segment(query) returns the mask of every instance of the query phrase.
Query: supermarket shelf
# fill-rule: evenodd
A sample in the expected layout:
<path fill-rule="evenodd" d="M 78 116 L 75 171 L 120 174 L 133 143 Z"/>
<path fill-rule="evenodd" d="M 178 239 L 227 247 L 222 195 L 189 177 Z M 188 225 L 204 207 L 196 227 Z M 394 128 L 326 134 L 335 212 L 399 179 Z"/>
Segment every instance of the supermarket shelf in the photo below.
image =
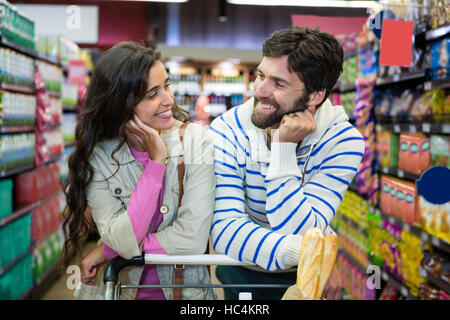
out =
<path fill-rule="evenodd" d="M 50 96 L 58 98 L 61 97 L 61 92 L 57 91 L 53 91 L 47 90 L 46 91 Z"/>
<path fill-rule="evenodd" d="M 33 247 L 31 245 L 26 251 L 14 259 L 7 265 L 3 268 L 0 268 L 0 277 L 7 272 L 15 265 L 19 262 L 25 257 L 32 252 Z"/>
<path fill-rule="evenodd" d="M 16 43 L 1 35 L 1 31 L 0 34 L 0 44 L 1 44 L 7 47 L 15 50 L 21 53 L 29 56 L 34 58 L 37 56 L 37 52 L 35 50 L 28 48 Z"/>
<path fill-rule="evenodd" d="M 45 293 L 48 289 L 55 281 L 61 274 L 61 272 L 58 267 L 62 261 L 60 256 L 53 264 L 53 265 L 48 268 L 42 276 L 33 283 L 33 286 L 24 293 L 22 295 L 18 300 L 23 300 L 40 299 Z"/>
<path fill-rule="evenodd" d="M 41 53 L 37 52 L 35 56 L 38 59 L 46 62 L 52 64 L 56 65 L 60 67 L 62 67 L 62 66 L 59 60 L 54 58 L 48 57 L 44 55 Z"/>
<path fill-rule="evenodd" d="M 352 255 L 343 249 L 344 248 L 339 247 L 338 252 L 340 253 L 356 267 L 358 268 L 358 270 L 365 274 L 367 273 L 367 269 L 369 265 L 365 266 L 361 265 Z"/>
<path fill-rule="evenodd" d="M 66 148 L 70 147 L 75 146 L 76 142 L 74 141 L 67 141 L 69 142 L 64 142 L 64 148 Z"/>
<path fill-rule="evenodd" d="M 387 130 L 395 133 L 408 132 L 413 132 L 411 133 L 419 132 L 435 134 L 450 134 L 450 123 L 424 123 L 416 124 L 400 123 L 396 124 L 392 123 L 387 123 L 383 124 L 379 124 Z"/>
<path fill-rule="evenodd" d="M 0 227 L 1 227 L 25 215 L 55 197 L 62 195 L 62 194 L 61 190 L 59 192 L 43 199 L 33 203 L 29 204 L 26 205 L 22 207 L 6 217 L 0 219 Z"/>
<path fill-rule="evenodd" d="M 356 89 L 356 85 L 354 84 L 350 84 L 352 85 L 342 86 L 339 88 L 339 92 L 342 93 L 353 91 L 357 90 Z"/>
<path fill-rule="evenodd" d="M 432 274 L 429 268 L 427 267 L 423 267 L 421 270 L 428 281 L 440 288 L 446 292 L 450 294 L 450 285 L 446 282 Z"/>
<path fill-rule="evenodd" d="M 421 238 L 423 241 L 430 242 L 432 246 L 440 250 L 450 254 L 450 244 L 445 241 L 434 236 L 416 226 L 412 226 L 406 223 L 401 220 L 394 217 L 394 216 L 383 213 L 380 209 L 376 208 L 372 208 L 371 211 L 375 213 L 378 216 L 401 228 L 401 229 L 412 233 Z"/>
<path fill-rule="evenodd" d="M 0 44 L 26 55 L 30 56 L 30 57 L 42 60 L 52 64 L 54 64 L 61 67 L 62 66 L 59 60 L 57 59 L 48 57 L 40 53 L 35 50 L 28 48 L 25 47 L 12 41 L 7 38 L 2 36 L 0 31 Z"/>
<path fill-rule="evenodd" d="M 30 132 L 34 132 L 35 130 L 35 126 L 2 126 L 4 127 L 0 127 L 0 133 L 19 133 Z"/>
<path fill-rule="evenodd" d="M 378 168 L 378 171 L 381 173 L 397 177 L 401 179 L 405 179 L 407 180 L 414 181 L 414 182 L 420 178 L 420 175 L 419 175 L 412 173 L 396 168 L 392 168 L 384 166 Z"/>
<path fill-rule="evenodd" d="M 349 218 L 342 214 L 340 214 L 340 218 L 344 219 L 343 220 L 354 228 L 358 230 L 360 233 L 367 237 L 367 233 L 366 229 L 365 229 L 355 222 Z"/>
<path fill-rule="evenodd" d="M 76 112 L 78 111 L 78 106 L 63 106 L 63 111 Z"/>
<path fill-rule="evenodd" d="M 374 48 L 376 52 L 376 50 L 378 47 L 378 45 L 370 42 L 360 47 L 357 47 L 357 49 L 350 51 L 345 54 L 344 55 L 344 59 L 346 59 L 354 56 L 358 54 L 367 49 L 371 49 Z"/>
<path fill-rule="evenodd" d="M 383 280 L 387 282 L 392 284 L 401 294 L 403 296 L 409 300 L 416 300 L 420 299 L 418 297 L 411 294 L 409 290 L 402 282 L 386 271 L 382 269 L 382 273 L 381 275 Z"/>
<path fill-rule="evenodd" d="M 434 80 L 426 81 L 424 84 L 424 89 L 427 90 L 437 89 L 441 88 L 442 89 L 446 89 L 450 88 L 450 79 L 445 79 L 441 80 Z"/>
<path fill-rule="evenodd" d="M 17 92 L 21 93 L 34 94 L 35 92 L 35 91 L 34 87 L 30 87 L 20 86 L 12 84 L 2 82 L 0 85 L 0 88 L 5 90 Z"/>
<path fill-rule="evenodd" d="M 448 24 L 443 26 L 427 31 L 425 35 L 426 42 L 427 41 L 432 41 L 440 39 L 442 37 L 446 36 L 450 34 L 450 24 Z"/>
<path fill-rule="evenodd" d="M 28 171 L 35 168 L 34 162 L 33 164 L 31 164 L 23 166 L 16 168 L 4 170 L 0 170 L 0 178 L 2 178 L 10 176 L 27 171 Z"/>
<path fill-rule="evenodd" d="M 413 80 L 421 79 L 426 77 L 426 72 L 425 70 L 422 70 L 418 71 L 401 74 L 397 74 L 393 76 L 385 78 L 377 78 L 376 82 L 376 86 L 381 86 L 403 82 Z"/>

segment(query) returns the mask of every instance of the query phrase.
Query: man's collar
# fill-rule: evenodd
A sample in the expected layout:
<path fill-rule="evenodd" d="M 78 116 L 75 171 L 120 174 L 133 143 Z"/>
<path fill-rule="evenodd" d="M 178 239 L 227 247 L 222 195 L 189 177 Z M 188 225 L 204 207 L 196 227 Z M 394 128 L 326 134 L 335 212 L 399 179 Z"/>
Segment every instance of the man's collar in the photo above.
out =
<path fill-rule="evenodd" d="M 297 151 L 297 158 L 300 159 L 309 155 L 312 151 L 314 147 L 320 140 L 330 126 L 335 122 L 347 121 L 348 117 L 340 106 L 333 106 L 329 100 L 327 99 L 319 109 L 314 113 L 314 118 L 317 125 L 317 129 L 314 132 L 303 139 Z M 266 144 L 266 130 L 258 128 L 252 123 L 251 118 L 254 106 L 254 99 L 252 98 L 242 105 L 238 107 L 239 119 L 241 118 L 242 126 L 249 138 L 251 150 L 250 154 L 252 161 L 270 163 L 271 153 Z"/>

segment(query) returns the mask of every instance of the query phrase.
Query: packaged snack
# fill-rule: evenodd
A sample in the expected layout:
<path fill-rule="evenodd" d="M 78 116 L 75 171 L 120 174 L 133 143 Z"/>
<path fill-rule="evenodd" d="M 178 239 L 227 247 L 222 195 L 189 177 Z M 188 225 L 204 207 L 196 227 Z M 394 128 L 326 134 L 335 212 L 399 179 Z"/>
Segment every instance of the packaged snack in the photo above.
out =
<path fill-rule="evenodd" d="M 442 166 L 450 168 L 450 141 L 448 137 L 449 136 L 432 135 L 430 139 L 430 146 L 431 166 Z"/>

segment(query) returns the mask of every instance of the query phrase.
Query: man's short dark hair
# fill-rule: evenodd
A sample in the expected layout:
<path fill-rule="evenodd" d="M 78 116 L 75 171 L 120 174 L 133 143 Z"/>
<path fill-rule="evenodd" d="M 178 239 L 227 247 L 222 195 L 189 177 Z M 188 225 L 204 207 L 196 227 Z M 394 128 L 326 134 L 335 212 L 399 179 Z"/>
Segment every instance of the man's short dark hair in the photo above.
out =
<path fill-rule="evenodd" d="M 262 51 L 263 56 L 276 57 L 288 55 L 288 67 L 290 72 L 296 72 L 300 80 L 304 83 L 307 94 L 324 89 L 327 89 L 323 101 L 316 107 L 320 107 L 330 94 L 342 71 L 343 59 L 343 48 L 341 44 L 332 34 L 324 32 L 320 32 L 319 28 L 313 29 L 306 27 L 291 27 L 291 28 L 280 30 L 273 33 L 264 41 Z"/>

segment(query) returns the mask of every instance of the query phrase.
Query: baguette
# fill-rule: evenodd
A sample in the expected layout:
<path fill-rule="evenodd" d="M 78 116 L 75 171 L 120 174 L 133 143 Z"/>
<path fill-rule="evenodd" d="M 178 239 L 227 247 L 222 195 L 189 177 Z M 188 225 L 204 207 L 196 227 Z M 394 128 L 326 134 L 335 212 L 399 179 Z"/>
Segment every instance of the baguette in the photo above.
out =
<path fill-rule="evenodd" d="M 320 299 L 322 296 L 325 287 L 331 274 L 337 255 L 338 243 L 336 235 L 332 234 L 328 234 L 324 239 L 324 246 L 323 257 L 321 267 L 321 272 L 319 282 L 319 289 L 316 298 Z"/>
<path fill-rule="evenodd" d="M 324 246 L 324 240 L 322 232 L 319 228 L 310 228 L 305 234 L 303 238 L 300 253 L 297 274 L 297 287 L 301 290 L 308 296 L 314 298 L 317 296 L 319 288 L 319 284 Z"/>

